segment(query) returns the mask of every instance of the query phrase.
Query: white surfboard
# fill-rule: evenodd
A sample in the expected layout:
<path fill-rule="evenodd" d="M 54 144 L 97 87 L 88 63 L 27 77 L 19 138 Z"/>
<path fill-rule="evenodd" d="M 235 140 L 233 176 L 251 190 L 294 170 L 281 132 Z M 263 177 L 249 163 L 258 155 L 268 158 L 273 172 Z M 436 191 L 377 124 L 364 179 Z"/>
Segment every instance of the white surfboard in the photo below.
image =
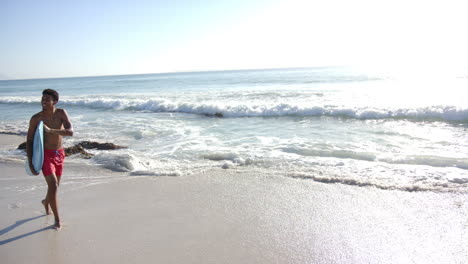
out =
<path fill-rule="evenodd" d="M 44 158 L 44 152 L 43 131 L 43 121 L 40 121 L 37 127 L 34 135 L 32 153 L 32 162 L 34 170 L 39 173 L 42 169 Z M 26 159 L 25 167 L 27 175 L 35 176 L 31 171 L 29 166 L 28 159 Z"/>

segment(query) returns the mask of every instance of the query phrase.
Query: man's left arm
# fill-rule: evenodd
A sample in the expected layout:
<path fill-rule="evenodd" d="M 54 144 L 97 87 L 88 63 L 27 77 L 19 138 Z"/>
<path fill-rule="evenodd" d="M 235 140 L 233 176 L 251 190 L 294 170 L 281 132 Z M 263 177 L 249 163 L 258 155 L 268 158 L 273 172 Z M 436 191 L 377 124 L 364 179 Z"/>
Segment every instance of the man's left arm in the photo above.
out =
<path fill-rule="evenodd" d="M 44 125 L 44 128 L 46 132 L 56 134 L 63 136 L 73 136 L 73 129 L 72 124 L 65 109 L 61 109 L 60 111 L 62 112 L 61 115 L 62 119 L 63 129 L 53 129 L 48 127 Z"/>

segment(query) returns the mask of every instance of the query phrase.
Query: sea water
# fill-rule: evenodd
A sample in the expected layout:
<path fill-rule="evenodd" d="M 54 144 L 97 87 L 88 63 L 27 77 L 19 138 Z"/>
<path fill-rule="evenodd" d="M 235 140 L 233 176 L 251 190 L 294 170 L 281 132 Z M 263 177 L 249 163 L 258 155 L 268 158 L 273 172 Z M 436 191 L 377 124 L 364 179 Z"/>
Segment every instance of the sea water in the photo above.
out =
<path fill-rule="evenodd" d="M 115 143 L 127 149 L 101 151 L 88 150 L 96 156 L 86 161 L 78 156 L 67 158 L 68 162 L 99 165 L 109 170 L 123 172 L 133 176 L 187 176 L 214 168 L 260 170 L 283 176 L 317 181 L 325 183 L 339 183 L 388 189 L 467 192 L 468 186 L 468 73 L 464 76 L 450 76 L 419 75 L 412 78 L 373 73 L 347 67 L 313 68 L 176 73 L 0 81 L 0 133 L 25 135 L 31 116 L 41 110 L 40 100 L 42 89 L 53 88 L 61 94 L 57 107 L 66 109 L 73 124 L 75 135 L 65 140 L 65 147 L 86 140 Z M 26 159 L 23 150 L 0 149 L 1 159 Z"/>

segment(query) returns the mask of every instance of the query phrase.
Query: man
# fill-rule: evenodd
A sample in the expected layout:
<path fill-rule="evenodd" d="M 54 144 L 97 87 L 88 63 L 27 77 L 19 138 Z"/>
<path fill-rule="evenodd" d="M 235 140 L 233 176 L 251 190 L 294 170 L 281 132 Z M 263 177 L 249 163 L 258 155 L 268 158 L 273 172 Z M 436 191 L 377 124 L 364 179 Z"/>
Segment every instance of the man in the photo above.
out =
<path fill-rule="evenodd" d="M 34 134 L 39 122 L 43 120 L 44 126 L 44 161 L 42 169 L 48 188 L 46 196 L 42 203 L 45 208 L 46 214 L 50 215 L 51 208 L 55 218 L 54 229 L 61 229 L 61 224 L 58 210 L 57 193 L 57 189 L 60 183 L 65 155 L 62 143 L 62 136 L 73 136 L 73 128 L 66 111 L 55 107 L 59 99 L 59 95 L 55 90 L 47 89 L 42 92 L 42 111 L 32 116 L 29 126 L 27 137 L 27 155 L 31 172 L 36 175 L 40 174 L 34 170 L 32 163 L 32 149 Z"/>

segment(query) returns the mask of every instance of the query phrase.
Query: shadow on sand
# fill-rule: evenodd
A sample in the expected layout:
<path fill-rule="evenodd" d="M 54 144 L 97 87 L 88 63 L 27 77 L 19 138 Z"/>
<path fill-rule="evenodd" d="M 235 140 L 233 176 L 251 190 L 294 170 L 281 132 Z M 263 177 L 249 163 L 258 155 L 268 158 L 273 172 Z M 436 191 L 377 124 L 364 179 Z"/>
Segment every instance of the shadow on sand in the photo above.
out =
<path fill-rule="evenodd" d="M 53 229 L 54 225 L 53 225 L 46 227 L 21 235 L 11 238 L 4 240 L 0 240 L 0 246 L 9 243 L 32 235 L 46 230 Z M 7 233 L 16 228 L 30 221 L 47 216 L 45 215 L 41 215 L 39 216 L 33 217 L 18 221 L 12 225 L 1 230 L 0 231 L 0 236 L 2 236 Z"/>

